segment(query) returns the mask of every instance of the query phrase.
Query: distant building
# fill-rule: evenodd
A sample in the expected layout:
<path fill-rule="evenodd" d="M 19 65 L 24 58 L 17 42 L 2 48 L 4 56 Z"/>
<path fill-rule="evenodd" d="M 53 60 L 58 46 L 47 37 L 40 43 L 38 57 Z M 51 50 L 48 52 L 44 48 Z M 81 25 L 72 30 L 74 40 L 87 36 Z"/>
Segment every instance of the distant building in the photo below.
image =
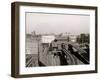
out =
<path fill-rule="evenodd" d="M 41 40 L 41 36 L 38 35 L 26 34 L 25 47 L 26 51 L 25 49 L 26 53 L 27 54 L 38 54 L 38 44 Z"/>
<path fill-rule="evenodd" d="M 34 31 L 30 34 L 35 35 L 36 35 L 36 32 Z"/>
<path fill-rule="evenodd" d="M 34 67 L 32 66 L 36 67 L 34 66 L 39 66 L 38 60 L 39 58 L 38 54 L 39 56 L 39 44 L 41 40 L 41 36 L 40 35 L 30 34 L 26 34 L 25 45 L 26 61 L 26 67 Z"/>
<path fill-rule="evenodd" d="M 70 41 L 72 42 L 76 42 L 77 36 L 75 35 L 70 35 Z"/>
<path fill-rule="evenodd" d="M 56 39 L 60 41 L 64 41 L 71 42 L 76 42 L 77 35 L 65 34 L 61 35 L 63 36 L 56 36 Z"/>
<path fill-rule="evenodd" d="M 53 35 L 42 35 L 41 39 L 42 37 L 41 41 L 42 39 L 42 43 L 51 43 L 55 38 L 55 36 Z"/>
<path fill-rule="evenodd" d="M 80 43 L 89 43 L 90 42 L 89 35 L 90 34 L 85 34 L 83 33 L 77 36 L 77 42 Z"/>

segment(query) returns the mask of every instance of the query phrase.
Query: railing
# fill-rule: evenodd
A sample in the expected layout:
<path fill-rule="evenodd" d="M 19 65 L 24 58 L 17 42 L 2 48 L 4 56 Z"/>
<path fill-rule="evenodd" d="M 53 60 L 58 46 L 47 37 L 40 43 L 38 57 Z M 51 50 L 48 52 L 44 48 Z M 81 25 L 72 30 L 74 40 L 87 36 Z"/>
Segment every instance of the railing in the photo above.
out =
<path fill-rule="evenodd" d="M 32 67 L 35 66 L 33 67 L 38 66 L 38 55 L 36 54 L 26 54 L 26 67 Z"/>

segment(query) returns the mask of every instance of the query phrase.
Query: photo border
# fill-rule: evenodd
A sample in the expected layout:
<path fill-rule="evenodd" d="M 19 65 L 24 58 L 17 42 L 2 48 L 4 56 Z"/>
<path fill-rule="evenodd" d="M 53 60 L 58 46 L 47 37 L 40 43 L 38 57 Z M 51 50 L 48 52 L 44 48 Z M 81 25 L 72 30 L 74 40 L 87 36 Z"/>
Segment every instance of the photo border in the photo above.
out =
<path fill-rule="evenodd" d="M 97 9 L 97 7 L 95 6 L 85 6 L 75 5 L 71 5 L 55 4 L 40 3 L 36 3 L 22 2 L 13 2 L 11 5 L 11 76 L 16 78 L 29 77 L 35 77 L 46 76 L 50 76 L 65 75 L 80 74 L 92 73 L 96 73 L 98 72 L 97 67 L 97 39 L 98 41 L 97 34 L 97 12 L 98 14 Z M 19 46 L 20 45 L 19 42 L 20 41 L 19 36 L 20 32 L 19 27 L 20 22 L 19 19 L 19 15 L 20 17 L 19 12 L 20 6 L 35 6 L 44 7 L 48 7 L 63 8 L 69 8 L 78 9 L 82 9 L 95 10 L 95 50 L 96 48 L 95 53 L 95 70 L 86 71 L 82 71 L 66 72 L 57 72 L 51 73 L 35 74 L 30 74 L 20 75 L 19 72 L 20 72 L 19 69 L 20 71 L 19 62 L 20 60 L 19 59 L 20 55 L 19 57 L 19 49 L 20 51 Z"/>

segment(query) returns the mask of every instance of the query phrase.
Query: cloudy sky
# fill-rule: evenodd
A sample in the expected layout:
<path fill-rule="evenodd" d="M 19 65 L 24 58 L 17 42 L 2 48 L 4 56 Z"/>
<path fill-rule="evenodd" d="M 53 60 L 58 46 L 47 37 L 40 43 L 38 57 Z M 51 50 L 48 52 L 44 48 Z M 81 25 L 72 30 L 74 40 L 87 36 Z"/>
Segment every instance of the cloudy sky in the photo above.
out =
<path fill-rule="evenodd" d="M 78 15 L 62 14 L 52 14 L 44 13 L 46 14 L 42 13 L 26 13 L 26 33 L 30 33 L 34 31 L 38 34 L 53 33 L 57 34 L 61 33 L 70 32 L 72 34 L 88 33 L 89 33 L 89 28 L 90 24 L 89 26 L 90 22 L 89 24 L 90 20 L 90 16 L 88 15 Z"/>

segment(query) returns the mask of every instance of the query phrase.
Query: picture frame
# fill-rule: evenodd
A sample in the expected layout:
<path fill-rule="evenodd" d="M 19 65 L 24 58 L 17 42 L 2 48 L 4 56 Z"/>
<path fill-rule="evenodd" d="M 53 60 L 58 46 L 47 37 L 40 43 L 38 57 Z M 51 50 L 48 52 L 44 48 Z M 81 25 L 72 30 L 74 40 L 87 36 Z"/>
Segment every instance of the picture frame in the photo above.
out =
<path fill-rule="evenodd" d="M 97 23 L 97 7 L 95 6 L 88 6 L 74 5 L 56 4 L 40 3 L 20 2 L 13 2 L 11 5 L 11 76 L 17 78 L 30 77 L 51 76 L 68 75 L 92 73 L 97 73 Z M 43 55 L 43 54 L 45 50 L 49 50 Z M 65 38 L 67 34 L 67 38 L 65 40 Z M 55 44 L 56 42 L 57 46 L 56 48 Z M 54 53 L 53 50 L 57 50 Z M 88 49 L 87 47 L 86 45 L 88 45 Z M 85 37 L 88 36 L 87 38 Z M 77 62 L 72 62 L 75 61 Z"/>

